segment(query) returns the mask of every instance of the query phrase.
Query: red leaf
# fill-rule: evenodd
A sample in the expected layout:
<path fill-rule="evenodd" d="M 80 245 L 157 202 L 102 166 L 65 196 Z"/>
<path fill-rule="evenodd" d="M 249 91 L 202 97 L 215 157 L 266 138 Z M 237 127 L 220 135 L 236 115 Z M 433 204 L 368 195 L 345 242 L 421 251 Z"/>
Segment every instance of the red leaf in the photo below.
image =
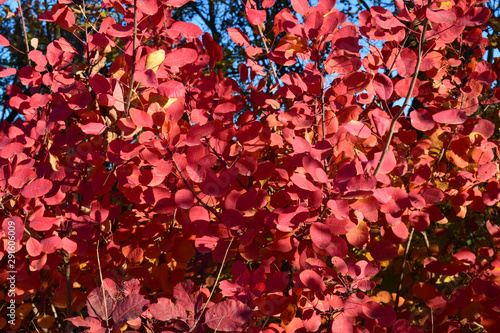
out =
<path fill-rule="evenodd" d="M 274 6 L 275 2 L 275 0 L 263 0 L 262 3 L 262 7 L 265 8 L 269 8 L 273 6 Z"/>
<path fill-rule="evenodd" d="M 391 96 L 393 92 L 393 84 L 390 78 L 384 74 L 380 73 L 376 73 L 374 77 L 373 82 L 373 87 L 375 91 L 379 96 L 380 98 L 384 100 L 388 100 Z"/>
<path fill-rule="evenodd" d="M 63 249 L 62 248 L 62 241 L 60 237 L 56 235 L 52 235 L 52 236 L 45 238 L 41 240 L 42 250 L 44 253 L 49 254 L 53 253 L 57 250 Z"/>
<path fill-rule="evenodd" d="M 409 219 L 410 222 L 412 227 L 413 227 L 417 230 L 422 231 L 426 230 L 429 227 L 430 223 L 430 218 L 428 213 L 423 211 L 417 210 L 419 211 L 414 211 L 410 214 Z"/>
<path fill-rule="evenodd" d="M 191 191 L 187 189 L 179 189 L 175 194 L 175 202 L 178 207 L 183 209 L 187 209 L 191 208 L 194 204 L 194 197 Z"/>
<path fill-rule="evenodd" d="M 331 232 L 329 226 L 325 224 L 318 222 L 316 222 L 311 225 L 310 230 L 310 236 L 312 241 L 314 245 L 321 249 L 325 249 L 330 245 L 331 241 Z"/>
<path fill-rule="evenodd" d="M 3 78 L 14 75 L 17 73 L 17 69 L 13 68 L 5 68 L 7 69 L 0 70 L 0 78 Z"/>
<path fill-rule="evenodd" d="M 145 111 L 135 108 L 131 108 L 130 111 L 130 115 L 135 125 L 139 127 L 153 128 L 154 124 L 152 117 Z"/>
<path fill-rule="evenodd" d="M 179 35 L 185 38 L 192 38 L 190 39 L 198 38 L 202 35 L 202 31 L 200 27 L 199 28 L 196 24 L 185 22 L 178 21 L 173 23 L 171 27 L 167 30 L 167 33 L 173 38 L 177 37 L 174 35 Z"/>
<path fill-rule="evenodd" d="M 106 125 L 102 123 L 92 122 L 81 126 L 81 130 L 84 131 L 82 132 L 88 135 L 98 135 L 102 133 L 103 133 L 106 128 Z"/>
<path fill-rule="evenodd" d="M 396 66 L 399 74 L 403 77 L 408 77 L 412 75 L 413 75 L 417 61 L 417 56 L 414 51 L 408 48 L 404 48 L 399 56 L 396 61 Z"/>
<path fill-rule="evenodd" d="M 114 302 L 112 298 L 107 290 L 103 291 L 101 287 L 98 287 L 93 289 L 87 297 L 87 301 L 86 302 L 88 314 L 93 317 L 102 319 L 103 320 L 110 318 L 112 312 L 114 307 Z"/>
<path fill-rule="evenodd" d="M 250 318 L 252 311 L 247 305 L 239 301 L 230 299 L 231 300 L 226 300 L 216 304 L 211 307 L 206 311 L 205 320 L 206 325 L 213 330 L 229 332 L 236 331 L 239 327 L 248 322 Z"/>
<path fill-rule="evenodd" d="M 75 23 L 75 17 L 73 11 L 66 5 L 61 4 L 57 3 L 52 7 L 51 12 L 52 16 L 56 23 L 60 25 L 63 28 L 68 28 L 72 27 Z"/>
<path fill-rule="evenodd" d="M 152 69 L 148 69 L 146 70 L 139 70 L 135 72 L 134 79 L 138 82 L 142 84 L 143 86 L 148 87 L 157 88 L 158 86 L 158 82 L 156 74 Z"/>
<path fill-rule="evenodd" d="M 320 293 L 326 290 L 326 286 L 323 280 L 319 274 L 312 270 L 307 269 L 301 272 L 299 276 L 300 280 L 306 287 L 315 292 L 319 292 Z"/>
<path fill-rule="evenodd" d="M 24 146 L 22 143 L 18 142 L 12 142 L 1 148 L 0 151 L 0 158 L 8 159 L 20 153 L 24 150 Z"/>
<path fill-rule="evenodd" d="M 368 138 L 371 134 L 372 133 L 369 127 L 367 126 L 363 123 L 358 121 L 352 120 L 350 121 L 344 125 L 344 127 L 349 133 L 353 135 L 361 138 L 364 139 Z"/>
<path fill-rule="evenodd" d="M 152 15 L 156 14 L 158 10 L 158 6 L 156 0 L 137 0 L 137 9 L 146 15 Z"/>
<path fill-rule="evenodd" d="M 173 303 L 170 299 L 164 297 L 158 298 L 158 303 L 149 304 L 148 308 L 151 313 L 155 319 L 162 321 L 168 321 L 175 318 L 180 318 L 182 319 L 186 317 L 186 311 L 180 306 Z"/>
<path fill-rule="evenodd" d="M 369 236 L 369 230 L 365 222 L 363 221 L 359 223 L 357 227 L 352 229 L 346 234 L 346 238 L 348 242 L 352 245 L 357 248 L 362 248 L 367 242 L 368 244 Z"/>
<path fill-rule="evenodd" d="M 39 241 L 36 239 L 32 237 L 31 237 L 27 240 L 26 245 L 26 249 L 29 255 L 33 257 L 35 257 L 39 256 L 42 252 L 42 247 Z"/>
<path fill-rule="evenodd" d="M 37 177 L 36 173 L 31 169 L 23 169 L 16 171 L 10 178 L 9 176 L 8 184 L 13 187 L 16 188 L 22 188 L 25 184 L 34 179 Z"/>
<path fill-rule="evenodd" d="M 76 252 L 77 248 L 77 243 L 71 239 L 67 237 L 63 237 L 65 238 L 62 238 L 62 248 L 67 252 L 71 254 L 72 253 Z"/>
<path fill-rule="evenodd" d="M 389 241 L 385 240 L 381 240 L 381 241 L 371 243 L 369 246 L 370 253 L 375 260 L 379 260 L 382 261 L 392 259 L 396 257 L 398 253 L 398 250 L 395 244 Z"/>
<path fill-rule="evenodd" d="M 302 15 L 308 14 L 309 12 L 309 5 L 307 0 L 291 0 L 293 9 L 299 14 Z"/>
<path fill-rule="evenodd" d="M 436 12 L 432 10 L 428 7 L 426 10 L 426 18 L 435 23 L 448 23 L 453 21 L 456 20 L 456 16 L 454 12 L 451 10 L 444 10 Z"/>
<path fill-rule="evenodd" d="M 496 181 L 491 181 L 486 185 L 482 195 L 483 202 L 488 206 L 491 206 L 497 203 L 500 199 L 500 184 Z"/>
<path fill-rule="evenodd" d="M 465 122 L 467 118 L 466 112 L 464 110 L 458 109 L 449 109 L 451 110 L 442 111 L 437 113 L 432 116 L 433 120 L 439 123 L 453 124 L 461 124 Z"/>
<path fill-rule="evenodd" d="M 394 153 L 392 149 L 389 149 L 382 163 L 382 165 L 380 169 L 380 174 L 388 174 L 394 169 L 397 164 L 397 162 L 395 158 Z M 382 152 L 378 152 L 374 154 L 373 164 L 374 168 L 378 165 L 379 162 L 382 155 Z"/>
<path fill-rule="evenodd" d="M 58 225 L 60 224 L 60 220 L 53 218 L 46 217 L 40 216 L 35 216 L 31 222 L 30 220 L 30 227 L 35 230 L 38 231 L 46 231 L 51 229 L 54 225 Z"/>
<path fill-rule="evenodd" d="M 257 26 L 263 24 L 265 21 L 267 16 L 266 11 L 262 10 L 257 10 L 246 7 L 247 16 L 249 21 L 251 25 Z"/>
<path fill-rule="evenodd" d="M 25 198 L 32 198 L 41 197 L 48 193 L 52 188 L 52 184 L 53 185 L 51 181 L 47 179 L 37 179 L 25 186 L 21 193 Z"/>
<path fill-rule="evenodd" d="M 434 127 L 435 123 L 433 117 L 427 110 L 423 109 L 417 109 L 411 112 L 410 113 L 410 117 L 412 126 L 416 129 L 422 131 L 426 131 L 430 130 Z"/>
<path fill-rule="evenodd" d="M 163 63 L 167 66 L 174 67 L 181 67 L 188 64 L 193 63 L 198 57 L 198 53 L 196 50 L 189 48 L 186 47 L 182 48 L 178 48 L 167 54 Z"/>
<path fill-rule="evenodd" d="M 149 304 L 149 301 L 145 299 L 143 295 L 137 294 L 131 294 L 118 303 L 115 308 L 112 315 L 115 325 L 116 326 L 120 326 L 124 322 L 130 320 L 135 319 L 141 315 L 145 310 L 145 306 Z"/>
<path fill-rule="evenodd" d="M 0 35 L 0 45 L 6 47 L 10 46 L 10 42 L 2 35 Z"/>
<path fill-rule="evenodd" d="M 365 316 L 366 316 L 371 319 L 379 319 L 384 317 L 385 316 L 385 312 L 384 307 L 380 304 L 376 302 L 370 301 L 368 301 L 362 305 L 362 310 Z"/>
<path fill-rule="evenodd" d="M 305 176 L 297 173 L 294 173 L 290 178 L 291 181 L 297 186 L 302 189 L 309 191 L 316 191 L 317 187 L 312 184 L 309 180 L 307 180 Z"/>
<path fill-rule="evenodd" d="M 244 47 L 248 47 L 250 46 L 250 42 L 248 36 L 244 33 L 242 32 L 240 28 L 229 28 L 227 29 L 229 36 L 233 42 L 240 46 Z"/>

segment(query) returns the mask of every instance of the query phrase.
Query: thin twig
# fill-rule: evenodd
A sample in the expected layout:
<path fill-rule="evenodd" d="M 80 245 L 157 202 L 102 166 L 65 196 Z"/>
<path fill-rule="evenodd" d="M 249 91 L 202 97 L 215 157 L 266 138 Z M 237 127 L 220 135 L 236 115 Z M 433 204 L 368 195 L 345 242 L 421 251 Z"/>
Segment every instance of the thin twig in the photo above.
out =
<path fill-rule="evenodd" d="M 189 332 L 191 332 L 195 329 L 208 305 L 214 293 L 218 283 L 228 254 L 234 238 L 231 238 L 230 242 L 228 246 L 224 255 L 222 263 L 220 268 L 215 282 L 211 292 L 207 300 L 204 305 L 203 309 L 201 311 L 192 327 L 190 328 Z"/>
<path fill-rule="evenodd" d="M 270 53 L 267 44 L 266 39 L 264 35 L 263 31 L 260 25 L 258 27 L 259 34 L 261 38 L 266 52 L 266 56 Z M 274 64 L 274 62 L 269 59 L 269 61 L 274 79 L 276 84 L 279 85 L 279 80 Z"/>
<path fill-rule="evenodd" d="M 391 122 L 387 140 L 386 140 L 384 148 L 376 169 L 373 175 L 376 177 L 380 171 L 390 146 L 394 133 L 395 127 L 399 118 L 403 115 L 406 108 L 407 107 L 413 93 L 416 83 L 422 59 L 423 55 L 423 45 L 425 41 L 425 35 L 427 31 L 428 25 L 428 19 L 426 18 L 423 23 L 423 27 L 420 38 L 419 47 L 418 46 L 419 52 L 416 65 L 414 74 L 407 94 L 403 104 L 400 110 Z M 430 0 L 429 1 L 430 6 Z"/>
<path fill-rule="evenodd" d="M 411 229 L 408 241 L 405 250 L 403 260 L 401 267 L 401 272 L 400 272 L 398 284 L 397 288 L 397 292 L 395 301 L 395 305 L 394 309 L 396 314 L 399 306 L 399 301 L 402 284 L 404 273 L 404 271 L 408 254 L 412 239 L 414 231 L 414 227 L 411 227 Z"/>
<path fill-rule="evenodd" d="M 97 242 L 96 254 L 97 258 L 98 267 L 101 286 L 103 297 L 104 308 L 105 310 L 106 324 L 107 332 L 110 332 L 109 323 L 109 317 L 108 313 L 106 297 L 105 292 L 101 267 L 99 255 L 99 243 L 100 239 L 98 239 Z"/>
<path fill-rule="evenodd" d="M 31 66 L 31 61 L 29 57 L 29 52 L 30 52 L 29 48 L 29 44 L 27 36 L 27 31 L 26 29 L 24 17 L 22 7 L 20 0 L 17 0 L 17 1 L 19 8 L 23 30 L 23 33 L 25 42 L 26 50 L 26 54 L 28 61 L 28 65 Z"/>
<path fill-rule="evenodd" d="M 130 77 L 130 82 L 125 111 L 125 114 L 128 114 L 131 102 L 134 82 L 134 77 L 136 58 L 136 49 L 137 27 L 137 0 L 134 0 L 134 24 L 133 37 L 132 48 L 133 46 L 132 55 L 132 61 Z"/>

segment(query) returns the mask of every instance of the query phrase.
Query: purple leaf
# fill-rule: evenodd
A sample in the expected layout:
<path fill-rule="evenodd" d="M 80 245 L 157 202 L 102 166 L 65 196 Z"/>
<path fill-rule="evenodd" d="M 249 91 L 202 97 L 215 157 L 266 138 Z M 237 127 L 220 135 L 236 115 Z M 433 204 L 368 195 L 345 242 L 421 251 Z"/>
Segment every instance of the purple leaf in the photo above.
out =
<path fill-rule="evenodd" d="M 140 316 L 144 310 L 145 305 L 149 304 L 149 301 L 145 299 L 143 295 L 137 294 L 133 294 L 126 297 L 118 304 L 113 312 L 113 319 L 115 323 L 115 326 L 118 326 L 125 322 L 129 320 L 134 319 Z"/>
<path fill-rule="evenodd" d="M 170 299 L 166 298 L 159 298 L 158 303 L 150 304 L 148 308 L 151 313 L 157 320 L 164 321 L 168 321 L 175 318 L 186 318 L 186 311 L 180 306 L 173 303 Z"/>

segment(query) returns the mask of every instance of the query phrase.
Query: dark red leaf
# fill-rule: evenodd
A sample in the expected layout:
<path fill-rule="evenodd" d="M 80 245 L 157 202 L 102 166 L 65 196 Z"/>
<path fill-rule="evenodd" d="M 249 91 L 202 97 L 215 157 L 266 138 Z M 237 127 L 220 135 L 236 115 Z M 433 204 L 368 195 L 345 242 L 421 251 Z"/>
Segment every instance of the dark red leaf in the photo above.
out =
<path fill-rule="evenodd" d="M 236 331 L 239 327 L 248 322 L 250 318 L 252 311 L 249 307 L 242 302 L 229 299 L 216 304 L 211 307 L 206 311 L 205 322 L 208 327 L 214 330 L 228 332 Z"/>
<path fill-rule="evenodd" d="M 126 321 L 134 319 L 138 317 L 146 310 L 145 306 L 149 304 L 149 301 L 145 299 L 143 295 L 137 294 L 131 294 L 118 303 L 115 308 L 112 315 L 115 326 L 119 326 Z"/>
<path fill-rule="evenodd" d="M 182 319 L 186 317 L 186 311 L 180 306 L 173 303 L 170 299 L 163 297 L 159 298 L 157 303 L 149 304 L 148 308 L 151 313 L 155 319 L 162 321 L 168 321 L 172 319 L 178 318 Z"/>

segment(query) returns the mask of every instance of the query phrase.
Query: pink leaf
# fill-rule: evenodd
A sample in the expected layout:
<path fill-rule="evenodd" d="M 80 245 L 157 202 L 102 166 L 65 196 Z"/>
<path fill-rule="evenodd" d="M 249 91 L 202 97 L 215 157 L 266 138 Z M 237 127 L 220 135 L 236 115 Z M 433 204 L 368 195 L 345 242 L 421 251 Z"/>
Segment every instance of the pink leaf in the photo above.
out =
<path fill-rule="evenodd" d="M 167 54 L 163 63 L 167 66 L 174 67 L 181 67 L 188 64 L 193 63 L 198 57 L 198 53 L 196 50 L 189 48 L 186 47 L 182 48 L 178 48 Z"/>
<path fill-rule="evenodd" d="M 349 133 L 353 135 L 361 138 L 364 139 L 368 138 L 371 134 L 371 132 L 370 128 L 363 123 L 358 121 L 352 120 L 350 121 L 344 125 L 344 127 Z"/>
<path fill-rule="evenodd" d="M 87 302 L 86 300 L 88 314 L 93 317 L 102 319 L 103 320 L 110 318 L 112 312 L 114 307 L 114 302 L 112 298 L 107 290 L 103 291 L 101 287 L 98 287 L 93 289 L 87 297 Z"/>
<path fill-rule="evenodd" d="M 266 11 L 262 10 L 257 10 L 249 8 L 246 9 L 248 19 L 250 23 L 251 24 L 255 26 L 262 25 L 265 21 L 267 16 Z"/>
<path fill-rule="evenodd" d="M 298 14 L 303 15 L 308 14 L 309 12 L 309 5 L 307 0 L 292 0 L 292 6 L 293 8 Z"/>
<path fill-rule="evenodd" d="M 325 249 L 330 245 L 331 241 L 331 232 L 329 226 L 325 224 L 318 222 L 316 222 L 311 225 L 310 230 L 310 236 L 312 241 L 314 245 L 321 249 Z"/>
<path fill-rule="evenodd" d="M 62 247 L 66 252 L 70 253 L 74 253 L 77 249 L 77 243 L 71 239 L 66 237 L 62 238 Z"/>
<path fill-rule="evenodd" d="M 175 194 L 175 202 L 178 207 L 183 209 L 187 209 L 191 208 L 194 204 L 194 197 L 191 191 L 187 189 L 179 189 Z"/>
<path fill-rule="evenodd" d="M 301 272 L 299 276 L 300 280 L 306 287 L 315 292 L 322 292 L 326 290 L 326 286 L 323 280 L 319 274 L 312 270 L 307 269 Z"/>
<path fill-rule="evenodd" d="M 146 15 L 152 15 L 156 14 L 158 10 L 158 6 L 156 0 L 137 0 L 137 9 Z"/>
<path fill-rule="evenodd" d="M 42 252 L 42 246 L 38 240 L 32 237 L 31 237 L 27 240 L 26 245 L 26 249 L 29 255 L 33 257 L 35 257 L 39 256 Z"/>
<path fill-rule="evenodd" d="M 56 235 L 52 235 L 52 236 L 42 239 L 41 243 L 42 247 L 42 251 L 47 254 L 49 254 L 53 253 L 57 250 L 60 250 L 62 247 L 62 241 L 60 237 Z"/>
<path fill-rule="evenodd" d="M 410 113 L 410 117 L 412 126 L 416 129 L 421 131 L 425 131 L 430 130 L 434 127 L 435 123 L 433 117 L 427 110 L 423 109 L 417 109 L 411 112 Z"/>
<path fill-rule="evenodd" d="M 246 323 L 247 323 L 250 318 L 252 311 L 247 305 L 239 301 L 230 299 L 231 300 L 226 300 L 216 304 L 211 307 L 206 311 L 205 322 L 208 327 L 214 330 L 229 332 L 234 332 L 241 326 Z"/>
<path fill-rule="evenodd" d="M 248 47 L 250 46 L 250 42 L 248 36 L 244 33 L 242 32 L 240 28 L 228 28 L 227 31 L 232 41 L 238 45 L 244 47 Z"/>
<path fill-rule="evenodd" d="M 23 169 L 16 171 L 10 178 L 9 176 L 8 184 L 13 187 L 16 188 L 22 188 L 25 184 L 34 179 L 37 177 L 36 173 L 31 169 Z"/>
<path fill-rule="evenodd" d="M 85 134 L 90 135 L 98 135 L 102 133 L 103 133 L 107 126 L 102 123 L 92 122 L 81 126 L 81 129 Z"/>
<path fill-rule="evenodd" d="M 456 16 L 454 12 L 451 10 L 444 10 L 436 12 L 427 7 L 426 12 L 426 18 L 428 18 L 431 22 L 438 23 L 448 23 L 453 21 L 456 20 Z"/>
<path fill-rule="evenodd" d="M 10 46 L 10 42 L 2 35 L 0 35 L 0 45 L 6 47 Z"/>
<path fill-rule="evenodd" d="M 432 116 L 434 121 L 440 123 L 453 124 L 451 125 L 461 124 L 465 122 L 467 118 L 466 112 L 464 110 L 458 109 L 449 109 L 451 110 L 442 111 L 437 113 Z"/>
<path fill-rule="evenodd" d="M 48 193 L 51 189 L 52 187 L 52 183 L 50 180 L 46 179 L 36 179 L 25 187 L 24 188 L 21 193 L 25 198 L 34 198 L 41 197 Z"/>
<path fill-rule="evenodd" d="M 198 38 L 202 35 L 202 31 L 200 27 L 199 28 L 196 24 L 185 22 L 178 21 L 173 23 L 169 30 L 167 30 L 167 33 L 172 37 L 172 33 L 177 34 L 185 38 Z"/>
<path fill-rule="evenodd" d="M 393 84 L 390 78 L 384 74 L 380 73 L 376 73 L 374 77 L 373 82 L 373 87 L 375 91 L 379 96 L 380 98 L 384 100 L 388 100 L 391 96 L 393 92 Z"/>

